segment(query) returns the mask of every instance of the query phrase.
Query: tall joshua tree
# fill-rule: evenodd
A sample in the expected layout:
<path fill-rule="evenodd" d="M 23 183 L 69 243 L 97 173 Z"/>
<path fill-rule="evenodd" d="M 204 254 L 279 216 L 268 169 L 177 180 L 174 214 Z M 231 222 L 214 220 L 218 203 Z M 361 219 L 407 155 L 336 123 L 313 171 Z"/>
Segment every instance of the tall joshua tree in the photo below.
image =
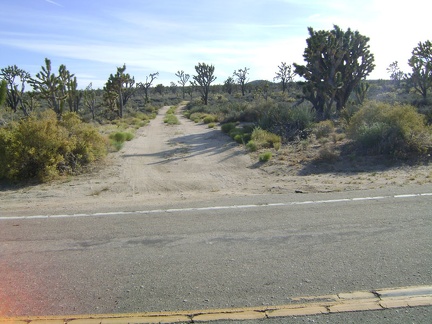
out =
<path fill-rule="evenodd" d="M 333 103 L 336 103 L 336 111 L 339 112 L 343 109 L 352 92 L 362 80 L 372 72 L 374 68 L 374 57 L 368 46 L 369 38 L 362 35 L 357 31 L 354 32 L 349 29 L 345 32 L 335 25 L 333 30 L 329 31 L 322 30 L 318 31 L 314 31 L 311 27 L 308 28 L 310 37 L 306 40 L 307 46 L 303 55 L 306 65 L 294 64 L 296 73 L 307 80 L 303 90 L 305 99 L 310 101 L 321 118 L 327 118 L 331 111 Z"/>
<path fill-rule="evenodd" d="M 282 85 L 282 92 L 285 92 L 287 88 L 288 83 L 293 81 L 294 74 L 292 71 L 292 66 L 287 64 L 286 62 L 281 62 L 281 65 L 277 66 L 279 70 L 276 73 L 276 77 L 275 75 L 274 80 L 280 80 Z"/>
<path fill-rule="evenodd" d="M 130 98 L 132 97 L 136 90 L 135 86 L 134 88 L 135 81 L 134 77 L 132 77 L 127 73 L 125 73 L 126 69 L 125 63 L 122 67 L 117 67 L 117 71 L 115 74 L 111 74 L 106 84 L 105 85 L 104 90 L 107 94 L 105 97 L 107 101 L 110 105 L 116 104 L 118 108 L 118 115 L 121 119 L 123 116 L 124 107 Z"/>
<path fill-rule="evenodd" d="M 56 113 L 58 118 L 61 119 L 65 103 L 68 96 L 66 91 L 65 80 L 74 76 L 73 74 L 70 74 L 65 65 L 59 65 L 58 75 L 52 72 L 51 62 L 47 57 L 45 60 L 45 66 L 42 66 L 40 72 L 36 74 L 35 78 L 30 80 L 29 84 L 30 83 L 35 91 L 44 99 L 48 102 L 49 107 L 53 109 Z"/>
<path fill-rule="evenodd" d="M 146 77 L 146 81 L 142 83 L 143 82 L 138 83 L 137 86 L 137 87 L 142 89 L 144 90 L 145 98 L 144 97 L 145 101 L 146 104 L 150 102 L 149 97 L 149 89 L 151 86 L 153 82 L 157 77 L 159 74 L 159 72 L 154 72 L 156 73 L 152 73 L 147 76 Z"/>
<path fill-rule="evenodd" d="M 237 79 L 238 84 L 240 84 L 242 95 L 243 96 L 245 95 L 246 87 L 246 82 L 248 81 L 248 77 L 247 76 L 250 69 L 245 67 L 244 69 L 240 69 L 236 70 L 233 72 L 233 76 Z"/>
<path fill-rule="evenodd" d="M 199 63 L 195 68 L 197 75 L 193 75 L 193 81 L 190 83 L 197 88 L 200 92 L 204 103 L 206 106 L 208 103 L 208 96 L 211 83 L 217 79 L 214 75 L 214 71 L 215 69 L 213 65 L 208 65 L 204 63 Z"/>
<path fill-rule="evenodd" d="M 427 98 L 428 91 L 432 86 L 432 42 L 428 40 L 424 42 L 419 42 L 417 46 L 413 49 L 411 58 L 409 59 L 408 64 L 412 69 L 412 73 L 408 74 L 408 78 L 416 91 L 425 99 Z"/>
<path fill-rule="evenodd" d="M 14 65 L 1 69 L 0 75 L 6 83 L 7 89 L 7 94 L 6 101 L 8 106 L 15 112 L 20 108 L 26 117 L 29 113 L 24 97 L 26 83 L 27 84 L 31 79 L 30 73 L 23 70 Z"/>
<path fill-rule="evenodd" d="M 185 86 L 187 83 L 190 77 L 190 75 L 185 73 L 182 69 L 181 71 L 179 71 L 175 74 L 179 79 L 179 81 L 177 81 L 182 87 L 182 94 L 184 100 L 185 98 Z"/>

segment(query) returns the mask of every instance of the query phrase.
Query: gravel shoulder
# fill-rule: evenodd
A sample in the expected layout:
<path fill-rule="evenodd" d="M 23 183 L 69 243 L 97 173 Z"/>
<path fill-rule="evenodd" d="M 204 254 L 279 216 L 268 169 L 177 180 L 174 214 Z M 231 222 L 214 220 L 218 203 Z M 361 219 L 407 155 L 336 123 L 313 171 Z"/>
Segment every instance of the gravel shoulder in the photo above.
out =
<path fill-rule="evenodd" d="M 181 125 L 166 125 L 163 121 L 165 114 L 169 107 L 163 107 L 153 121 L 148 125 L 138 130 L 134 139 L 126 144 L 120 152 L 113 153 L 91 173 L 59 180 L 50 183 L 20 188 L 3 188 L 0 192 L 0 216 L 71 213 L 140 208 L 147 206 L 174 205 L 180 202 L 214 200 L 224 197 L 303 192 L 320 192 L 368 189 L 391 186 L 418 185 L 431 182 L 431 169 L 427 166 L 397 168 L 368 173 L 318 172 L 302 175 L 302 166 L 295 156 L 286 151 L 278 152 L 272 161 L 264 165 L 257 163 L 258 159 L 217 129 L 211 129 L 202 124 L 197 124 L 181 116 L 181 109 L 176 110 Z"/>

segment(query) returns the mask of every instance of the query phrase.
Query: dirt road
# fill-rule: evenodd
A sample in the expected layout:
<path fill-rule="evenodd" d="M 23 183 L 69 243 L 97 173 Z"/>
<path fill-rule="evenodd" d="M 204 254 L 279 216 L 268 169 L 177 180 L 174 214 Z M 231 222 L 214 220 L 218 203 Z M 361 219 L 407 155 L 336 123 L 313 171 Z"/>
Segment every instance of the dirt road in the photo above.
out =
<path fill-rule="evenodd" d="M 261 170 L 252 167 L 254 163 L 244 149 L 219 130 L 209 128 L 205 125 L 198 125 L 182 116 L 179 108 L 177 114 L 181 125 L 165 125 L 163 120 L 168 107 L 163 107 L 155 119 L 147 126 L 140 129 L 133 140 L 126 143 L 121 151 L 111 155 L 105 165 L 97 172 L 51 183 L 0 192 L 0 199 L 2 200 L 1 213 L 33 213 L 37 210 L 53 212 L 69 212 L 81 209 L 96 209 L 101 206 L 105 210 L 115 206 L 128 206 L 132 204 L 154 204 L 180 201 L 190 199 L 204 199 L 217 195 L 243 195 L 265 192 L 272 181 Z"/>
<path fill-rule="evenodd" d="M 316 165 L 312 165 L 314 173 L 300 176 L 302 164 L 298 157 L 288 149 L 282 150 L 269 162 L 264 165 L 257 164 L 257 159 L 219 130 L 209 128 L 203 124 L 196 124 L 182 116 L 180 107 L 176 110 L 181 125 L 165 125 L 163 120 L 169 107 L 164 107 L 150 124 L 138 130 L 134 139 L 126 144 L 120 152 L 111 154 L 98 171 L 45 184 L 8 189 L 0 191 L 0 215 L 24 215 L 70 213 L 89 211 L 104 211 L 139 208 L 143 206 L 174 205 L 180 202 L 207 200 L 217 200 L 224 197 L 282 193 L 339 191 L 413 185 L 418 186 L 432 181 L 432 173 L 428 165 L 357 173 L 320 171 Z"/>

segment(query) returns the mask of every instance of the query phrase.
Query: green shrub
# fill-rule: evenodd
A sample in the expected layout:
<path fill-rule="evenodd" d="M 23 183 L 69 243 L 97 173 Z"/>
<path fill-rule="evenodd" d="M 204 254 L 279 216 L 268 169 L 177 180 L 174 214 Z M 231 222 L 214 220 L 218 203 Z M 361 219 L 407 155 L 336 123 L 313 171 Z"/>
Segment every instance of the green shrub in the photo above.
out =
<path fill-rule="evenodd" d="M 178 120 L 177 116 L 176 116 L 173 114 L 167 114 L 164 119 L 164 123 L 168 124 L 169 125 L 176 125 L 180 124 L 179 120 Z"/>
<path fill-rule="evenodd" d="M 235 127 L 236 129 L 236 127 L 235 123 L 224 123 L 226 124 L 222 124 L 221 128 L 222 132 L 229 134 Z"/>
<path fill-rule="evenodd" d="M 122 143 L 126 141 L 126 133 L 122 132 L 116 132 L 110 135 L 110 139 L 114 140 L 116 142 Z"/>
<path fill-rule="evenodd" d="M 120 151 L 123 147 L 124 146 L 124 142 L 122 142 L 112 141 L 111 144 L 115 151 Z"/>
<path fill-rule="evenodd" d="M 217 116 L 208 114 L 209 115 L 205 115 L 203 119 L 203 122 L 206 124 L 217 122 Z"/>
<path fill-rule="evenodd" d="M 297 126 L 299 130 L 304 130 L 308 128 L 312 125 L 316 118 L 316 114 L 314 109 L 312 108 L 307 104 L 300 104 L 302 105 L 297 105 L 291 108 L 289 112 L 291 123 Z"/>
<path fill-rule="evenodd" d="M 308 105 L 303 103 L 299 105 L 293 106 L 287 103 L 280 103 L 270 106 L 262 115 L 258 123 L 261 128 L 276 134 L 286 139 L 292 140 L 299 137 L 303 138 L 307 137 L 307 130 L 311 127 L 315 119 L 315 111 Z"/>
<path fill-rule="evenodd" d="M 233 138 L 236 142 L 240 144 L 244 144 L 245 143 L 244 139 L 244 135 L 242 134 L 236 134 Z"/>
<path fill-rule="evenodd" d="M 189 118 L 196 123 L 202 122 L 201 121 L 202 119 L 205 114 L 201 112 L 195 112 L 191 114 L 190 114 Z"/>
<path fill-rule="evenodd" d="M 235 127 L 229 131 L 228 135 L 232 138 L 235 139 L 233 138 L 237 135 L 243 135 L 243 129 L 236 127 Z"/>
<path fill-rule="evenodd" d="M 191 111 L 190 110 L 186 110 L 183 112 L 183 116 L 189 119 L 192 119 L 190 118 L 191 114 Z"/>
<path fill-rule="evenodd" d="M 69 166 L 78 166 L 87 164 L 103 158 L 107 152 L 107 141 L 101 135 L 97 129 L 91 125 L 83 122 L 77 114 L 73 113 L 67 113 L 63 115 L 63 120 L 58 124 L 68 129 L 70 135 L 70 139 L 74 137 L 76 138 L 75 147 L 73 150 L 72 154 L 67 155 L 64 168 L 71 168 L 71 172 L 74 169 Z M 129 136 L 127 136 L 127 140 L 129 140 Z"/>
<path fill-rule="evenodd" d="M 215 128 L 216 127 L 216 123 L 209 123 L 208 126 L 208 128 Z"/>
<path fill-rule="evenodd" d="M 426 124 L 425 117 L 417 112 L 415 107 L 406 105 L 371 102 L 361 108 L 351 119 L 348 130 L 348 134 L 358 145 L 374 153 L 380 153 L 400 155 L 404 155 L 410 152 L 423 153 L 427 151 L 432 146 L 431 133 L 431 129 Z"/>
<path fill-rule="evenodd" d="M 257 151 L 258 148 L 256 144 L 253 140 L 249 140 L 251 141 L 247 142 L 246 147 L 249 151 L 253 152 Z"/>
<path fill-rule="evenodd" d="M 166 114 L 175 114 L 177 107 L 173 106 L 171 107 L 167 110 Z"/>
<path fill-rule="evenodd" d="M 272 148 L 279 149 L 281 145 L 281 137 L 275 134 L 265 130 L 259 127 L 256 127 L 253 131 L 251 136 L 251 140 L 253 140 L 259 149 L 260 148 Z"/>
<path fill-rule="evenodd" d="M 264 152 L 259 155 L 259 161 L 262 162 L 266 162 L 270 160 L 272 156 L 272 153 L 270 152 Z"/>
<path fill-rule="evenodd" d="M 82 166 L 102 158 L 106 155 L 106 141 L 92 125 L 82 123 L 79 117 L 75 114 L 70 113 L 64 114 L 62 121 L 58 121 L 55 113 L 51 110 L 43 113 L 40 117 L 32 116 L 10 124 L 4 128 L 0 129 L 0 177 L 12 180 L 21 180 L 35 178 L 41 181 L 48 181 L 61 174 L 76 172 L 80 170 Z"/>
<path fill-rule="evenodd" d="M 116 133 L 111 133 L 109 136 L 110 141 L 111 139 L 111 146 L 115 149 L 113 150 L 118 151 L 122 149 L 125 141 L 129 141 L 133 139 L 134 137 L 133 133 L 129 132 L 114 132 Z"/>
<path fill-rule="evenodd" d="M 130 132 L 125 132 L 126 137 L 126 141 L 130 141 L 134 138 L 134 134 Z"/>

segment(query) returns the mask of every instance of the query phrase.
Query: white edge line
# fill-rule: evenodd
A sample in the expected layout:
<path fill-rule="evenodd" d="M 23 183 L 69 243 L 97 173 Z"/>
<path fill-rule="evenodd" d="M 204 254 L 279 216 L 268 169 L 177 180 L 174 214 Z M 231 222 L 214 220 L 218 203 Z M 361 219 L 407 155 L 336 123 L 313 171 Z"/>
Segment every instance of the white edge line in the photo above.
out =
<path fill-rule="evenodd" d="M 271 203 L 257 204 L 243 205 L 221 206 L 188 208 L 158 209 L 153 210 L 131 211 L 107 212 L 73 214 L 47 215 L 21 216 L 0 217 L 0 221 L 5 220 L 24 220 L 43 219 L 66 218 L 114 216 L 119 214 L 126 215 L 151 214 L 162 213 L 188 212 L 189 211 L 202 211 L 230 209 L 260 208 L 269 207 L 282 207 L 298 205 L 331 203 L 355 202 L 396 198 L 408 198 L 432 196 L 432 193 L 423 193 L 421 194 L 408 194 L 389 196 L 362 197 L 334 199 L 330 200 L 305 201 L 301 201 L 285 203 Z"/>

